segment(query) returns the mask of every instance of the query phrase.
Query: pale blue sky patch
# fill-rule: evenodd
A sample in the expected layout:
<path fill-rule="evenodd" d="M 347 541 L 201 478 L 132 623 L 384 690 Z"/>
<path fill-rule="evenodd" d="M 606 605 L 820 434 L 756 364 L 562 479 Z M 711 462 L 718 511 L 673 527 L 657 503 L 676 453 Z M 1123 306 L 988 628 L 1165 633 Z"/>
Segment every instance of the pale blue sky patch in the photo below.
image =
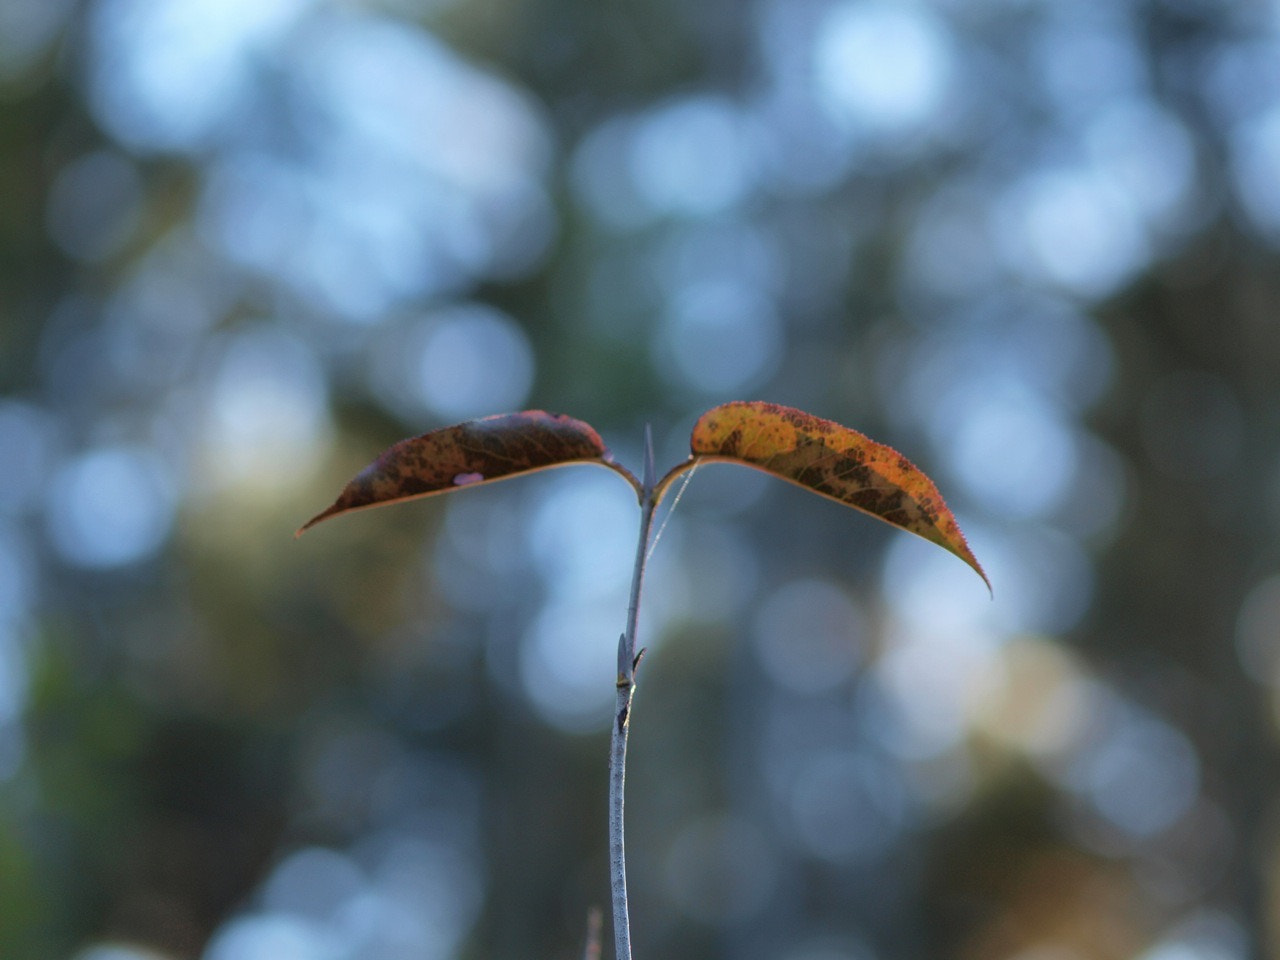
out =
<path fill-rule="evenodd" d="M 176 493 L 169 469 L 150 448 L 128 445 L 97 447 L 68 460 L 53 476 L 47 496 L 48 528 L 54 546 L 63 559 L 74 565 L 94 569 L 108 569 L 128 565 L 150 558 L 161 548 L 168 536 L 176 508 Z"/>
<path fill-rule="evenodd" d="M 834 118 L 864 129 L 871 135 L 898 133 L 919 127 L 934 118 L 947 97 L 953 78 L 952 40 L 947 25 L 922 4 L 884 2 L 880 0 L 849 0 L 832 8 L 817 37 L 814 52 L 814 85 L 817 96 Z"/>

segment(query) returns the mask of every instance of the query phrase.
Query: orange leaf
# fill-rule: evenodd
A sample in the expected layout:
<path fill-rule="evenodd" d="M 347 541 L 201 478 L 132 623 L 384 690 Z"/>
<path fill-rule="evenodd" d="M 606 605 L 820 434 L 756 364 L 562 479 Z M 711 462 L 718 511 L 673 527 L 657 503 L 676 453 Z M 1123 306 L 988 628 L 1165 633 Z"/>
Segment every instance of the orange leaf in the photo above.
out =
<path fill-rule="evenodd" d="M 615 462 L 597 432 L 586 423 L 566 416 L 535 410 L 471 420 L 399 442 L 386 450 L 346 486 L 334 504 L 302 526 L 299 535 L 319 522 L 342 513 L 439 494 L 526 473 L 574 463 L 595 463 L 616 470 L 639 490 L 635 477 Z"/>
<path fill-rule="evenodd" d="M 792 408 L 763 402 L 732 402 L 703 413 L 694 427 L 691 439 L 693 459 L 667 475 L 662 484 L 700 460 L 737 462 L 756 468 L 871 515 L 943 547 L 970 565 L 991 588 L 990 582 L 968 546 L 955 518 L 932 481 L 902 455 L 852 429 Z"/>

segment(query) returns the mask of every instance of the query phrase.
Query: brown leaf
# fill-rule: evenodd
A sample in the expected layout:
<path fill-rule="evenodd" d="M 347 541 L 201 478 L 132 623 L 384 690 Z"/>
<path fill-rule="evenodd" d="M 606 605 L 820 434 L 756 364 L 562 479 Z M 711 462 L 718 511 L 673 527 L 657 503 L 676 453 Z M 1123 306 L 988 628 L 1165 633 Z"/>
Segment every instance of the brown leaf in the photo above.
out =
<path fill-rule="evenodd" d="M 695 424 L 691 440 L 693 459 L 670 473 L 660 486 L 696 462 L 706 460 L 735 462 L 754 467 L 888 522 L 943 547 L 969 564 L 991 588 L 988 578 L 968 546 L 955 519 L 933 482 L 901 454 L 851 429 L 792 408 L 763 402 L 733 402 L 708 410 Z"/>
<path fill-rule="evenodd" d="M 509 477 L 573 463 L 595 463 L 616 470 L 638 489 L 637 480 L 615 462 L 597 432 L 586 423 L 566 416 L 534 410 L 468 421 L 405 440 L 387 449 L 346 486 L 334 504 L 299 528 L 298 535 L 323 520 L 346 512 L 438 494 Z"/>

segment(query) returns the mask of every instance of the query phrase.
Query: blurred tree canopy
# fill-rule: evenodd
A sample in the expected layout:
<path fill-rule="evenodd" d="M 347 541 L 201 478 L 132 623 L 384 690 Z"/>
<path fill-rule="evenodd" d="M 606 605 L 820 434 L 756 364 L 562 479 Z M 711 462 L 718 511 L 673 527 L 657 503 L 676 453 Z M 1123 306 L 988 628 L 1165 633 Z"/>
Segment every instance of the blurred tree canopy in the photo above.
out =
<path fill-rule="evenodd" d="M 666 463 L 683 457 L 696 414 L 727 399 L 771 399 L 849 424 L 901 449 L 940 483 L 995 585 L 995 602 L 954 557 L 761 476 L 712 465 L 694 474 L 657 548 L 640 629 L 648 655 L 635 702 L 629 801 L 634 940 L 639 957 L 829 960 L 1280 957 L 1276 749 L 1280 677 L 1280 11 L 1264 0 L 781 0 L 575 4 L 544 0 L 0 0 L 0 956 L 17 960 L 313 960 L 579 956 L 588 907 L 607 902 L 605 768 L 615 640 L 623 620 L 635 517 L 630 491 L 604 472 L 572 469 L 334 522 L 298 543 L 291 536 L 373 453 L 399 438 L 470 417 L 536 406 L 585 418 L 633 466 L 648 421 Z"/>

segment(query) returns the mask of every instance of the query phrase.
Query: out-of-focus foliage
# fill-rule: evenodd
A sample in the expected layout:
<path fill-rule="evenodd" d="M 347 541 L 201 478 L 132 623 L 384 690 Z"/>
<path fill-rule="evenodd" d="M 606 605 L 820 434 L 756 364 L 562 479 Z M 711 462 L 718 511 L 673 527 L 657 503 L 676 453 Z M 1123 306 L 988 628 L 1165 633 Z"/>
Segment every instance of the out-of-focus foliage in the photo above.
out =
<path fill-rule="evenodd" d="M 470 417 L 531 406 L 573 412 L 633 464 L 644 421 L 659 430 L 659 462 L 679 460 L 696 413 L 732 397 L 760 397 L 856 425 L 906 451 L 939 482 L 998 589 L 994 603 L 955 558 L 764 477 L 711 464 L 696 470 L 653 556 L 641 641 L 649 648 L 634 711 L 629 806 L 635 950 L 640 957 L 841 960 L 1276 956 L 1280 900 L 1275 751 L 1280 695 L 1280 13 L 1264 0 L 782 0 L 569 4 L 545 0 L 0 0 L 0 955 L 9 960 L 518 958 L 578 956 L 588 907 L 606 900 L 605 739 L 635 522 L 633 494 L 602 471 L 558 471 L 291 537 L 310 510 L 392 440 Z"/>

